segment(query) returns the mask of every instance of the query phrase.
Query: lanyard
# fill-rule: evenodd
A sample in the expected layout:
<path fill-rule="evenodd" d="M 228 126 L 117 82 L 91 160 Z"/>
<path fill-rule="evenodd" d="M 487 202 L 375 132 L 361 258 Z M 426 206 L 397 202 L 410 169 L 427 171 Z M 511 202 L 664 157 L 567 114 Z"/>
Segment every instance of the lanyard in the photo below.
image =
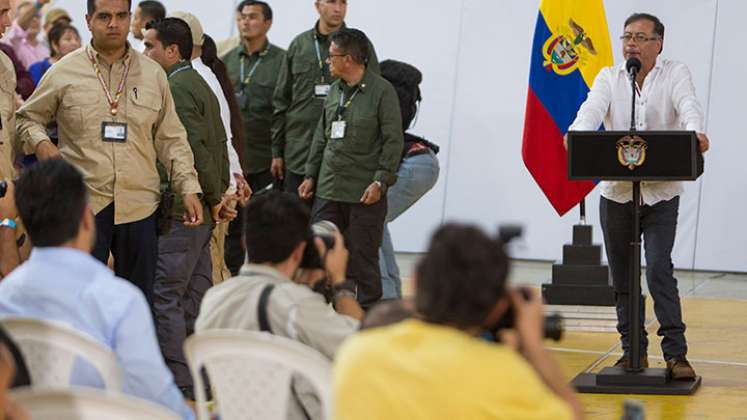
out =
<path fill-rule="evenodd" d="M 347 101 L 344 101 L 344 92 L 341 92 L 339 104 L 338 109 L 338 121 L 341 121 L 345 112 L 350 106 L 357 95 L 360 91 L 360 88 L 358 87 Z"/>
<path fill-rule="evenodd" d="M 321 56 L 320 46 L 319 43 L 318 38 L 315 34 L 314 37 L 316 54 L 320 71 L 320 81 L 323 85 L 325 81 L 324 68 L 324 63 Z"/>
<path fill-rule="evenodd" d="M 248 75 L 245 78 L 245 57 L 243 54 L 241 57 L 240 80 L 241 85 L 249 85 L 253 75 L 256 71 L 263 58 L 264 53 L 262 53 L 257 61 L 250 70 Z"/>
<path fill-rule="evenodd" d="M 88 54 L 90 60 L 96 75 L 106 95 L 110 108 L 110 112 L 112 116 L 117 116 L 119 101 L 124 90 L 125 83 L 129 73 L 131 56 L 130 55 L 124 64 L 124 73 L 117 89 L 117 91 L 113 97 L 104 79 L 99 65 L 90 50 L 87 50 Z"/>
<path fill-rule="evenodd" d="M 169 74 L 167 78 L 169 79 L 176 75 L 177 74 L 183 71 L 190 69 L 192 67 L 186 66 L 178 69 L 170 74 Z"/>

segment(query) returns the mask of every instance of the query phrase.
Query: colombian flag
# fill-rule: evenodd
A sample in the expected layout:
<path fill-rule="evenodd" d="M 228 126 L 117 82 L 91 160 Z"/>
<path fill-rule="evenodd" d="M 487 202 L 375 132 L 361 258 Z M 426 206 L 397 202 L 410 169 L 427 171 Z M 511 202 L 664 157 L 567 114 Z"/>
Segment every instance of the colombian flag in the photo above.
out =
<path fill-rule="evenodd" d="M 525 165 L 552 205 L 561 216 L 574 207 L 594 188 L 595 184 L 589 181 L 579 182 L 567 180 L 567 158 L 563 143 L 563 137 L 588 93 L 598 71 L 613 64 L 609 34 L 602 0 L 542 0 L 536 25 L 532 50 L 529 86 L 526 106 L 522 153 Z"/>

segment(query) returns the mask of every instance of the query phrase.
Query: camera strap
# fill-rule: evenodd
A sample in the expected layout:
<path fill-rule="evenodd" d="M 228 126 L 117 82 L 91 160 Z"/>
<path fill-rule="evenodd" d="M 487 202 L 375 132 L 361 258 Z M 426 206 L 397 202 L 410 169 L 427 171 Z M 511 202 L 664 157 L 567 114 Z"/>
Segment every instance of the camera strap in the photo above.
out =
<path fill-rule="evenodd" d="M 263 289 L 260 295 L 257 308 L 257 314 L 260 331 L 267 332 L 274 334 L 270 326 L 268 316 L 267 309 L 268 305 L 269 297 L 274 288 L 274 284 L 267 284 Z"/>

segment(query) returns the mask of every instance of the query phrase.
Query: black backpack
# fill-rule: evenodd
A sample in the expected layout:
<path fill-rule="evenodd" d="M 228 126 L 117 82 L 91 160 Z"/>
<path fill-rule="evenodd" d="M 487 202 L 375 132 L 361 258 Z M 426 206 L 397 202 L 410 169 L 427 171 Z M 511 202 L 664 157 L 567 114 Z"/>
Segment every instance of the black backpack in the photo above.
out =
<path fill-rule="evenodd" d="M 417 68 L 410 64 L 394 60 L 385 60 L 380 63 L 381 75 L 394 86 L 399 98 L 403 127 L 403 132 L 408 129 L 417 112 L 418 103 L 422 100 L 421 93 L 419 86 L 422 81 L 422 74 Z"/>

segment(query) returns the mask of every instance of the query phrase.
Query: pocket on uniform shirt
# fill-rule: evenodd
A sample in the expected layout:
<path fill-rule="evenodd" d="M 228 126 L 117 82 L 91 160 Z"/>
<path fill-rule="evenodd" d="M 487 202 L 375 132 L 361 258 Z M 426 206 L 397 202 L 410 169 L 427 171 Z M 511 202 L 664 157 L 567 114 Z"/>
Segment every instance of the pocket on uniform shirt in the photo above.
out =
<path fill-rule="evenodd" d="M 161 108 L 162 100 L 161 96 L 154 91 L 142 87 L 136 90 L 133 88 L 129 90 L 129 98 L 133 106 L 127 110 L 128 121 L 133 121 L 139 127 L 150 127 L 154 125 L 158 117 L 159 112 Z"/>
<path fill-rule="evenodd" d="M 82 132 L 91 129 L 100 130 L 100 122 L 96 118 L 100 111 L 97 107 L 108 108 L 108 104 L 103 104 L 100 97 L 101 93 L 87 90 L 76 90 L 70 89 L 64 96 L 62 102 L 62 119 L 74 129 L 78 129 Z M 87 138 L 84 134 L 81 138 Z"/>
<path fill-rule="evenodd" d="M 291 73 L 294 75 L 298 75 L 303 74 L 309 71 L 312 67 L 311 63 L 307 61 L 299 60 L 294 60 L 291 66 Z"/>
<path fill-rule="evenodd" d="M 274 85 L 266 82 L 257 81 L 253 82 L 248 94 L 248 104 L 251 112 L 268 112 L 271 114 L 273 110 L 272 99 L 275 87 Z"/>

